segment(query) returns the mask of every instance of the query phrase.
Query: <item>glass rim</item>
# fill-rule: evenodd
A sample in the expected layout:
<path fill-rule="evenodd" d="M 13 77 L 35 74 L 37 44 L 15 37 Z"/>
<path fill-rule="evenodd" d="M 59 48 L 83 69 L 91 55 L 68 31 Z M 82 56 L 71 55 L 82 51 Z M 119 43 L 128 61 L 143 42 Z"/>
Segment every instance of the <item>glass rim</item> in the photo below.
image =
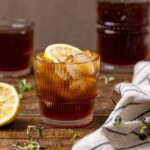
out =
<path fill-rule="evenodd" d="M 28 29 L 33 29 L 35 25 L 36 24 L 32 21 L 22 18 L 19 18 L 15 19 L 9 19 L 11 20 L 7 19 L 1 19 L 0 22 L 0 31 L 18 31 Z"/>
<path fill-rule="evenodd" d="M 53 62 L 48 62 L 41 60 L 40 61 L 37 57 L 37 55 L 44 52 L 39 52 L 41 53 L 37 53 L 33 58 L 35 60 L 40 62 L 44 64 L 50 64 L 63 65 L 70 64 L 71 65 L 75 65 L 86 64 L 98 61 L 99 60 L 101 60 L 100 55 L 94 52 L 91 53 L 97 54 L 96 55 L 97 57 L 93 60 L 87 61 L 89 62 L 75 63 L 69 63 L 61 62 L 57 63 Z"/>

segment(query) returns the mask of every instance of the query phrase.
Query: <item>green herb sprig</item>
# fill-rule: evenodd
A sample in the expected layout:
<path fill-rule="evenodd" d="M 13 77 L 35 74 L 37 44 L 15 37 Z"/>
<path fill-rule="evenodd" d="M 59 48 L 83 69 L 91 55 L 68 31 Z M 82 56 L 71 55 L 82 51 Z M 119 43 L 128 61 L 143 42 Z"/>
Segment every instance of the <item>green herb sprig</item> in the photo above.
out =
<path fill-rule="evenodd" d="M 21 92 L 25 92 L 31 90 L 32 89 L 32 85 L 31 82 L 27 82 L 27 80 L 25 79 L 22 80 L 18 82 L 18 87 Z"/>
<path fill-rule="evenodd" d="M 28 91 L 32 89 L 32 85 L 31 82 L 27 82 L 27 80 L 25 79 L 21 80 L 18 82 L 18 84 L 16 90 L 17 90 L 19 94 L 18 94 L 20 99 L 23 99 L 23 92 L 24 92 Z"/>
<path fill-rule="evenodd" d="M 77 131 L 74 131 L 73 133 L 73 137 L 70 139 L 70 143 L 78 137 Z"/>
<path fill-rule="evenodd" d="M 114 125 L 118 125 L 121 124 L 122 120 L 121 116 L 117 115 L 115 118 L 114 123 Z"/>
<path fill-rule="evenodd" d="M 99 80 L 104 80 L 104 82 L 106 85 L 110 82 L 114 81 L 115 79 L 115 77 L 111 76 L 109 77 L 105 76 L 101 76 L 100 75 Z"/>
<path fill-rule="evenodd" d="M 42 133 L 43 127 L 42 128 L 38 128 L 35 126 L 30 126 L 30 124 L 27 128 L 27 133 L 26 133 L 29 138 L 29 140 L 22 140 L 19 142 L 18 142 L 15 144 L 13 146 L 23 150 L 38 150 L 47 149 L 45 148 L 47 147 L 41 146 L 40 145 L 38 142 L 34 141 L 32 136 L 34 135 L 32 135 L 33 131 L 36 131 L 38 133 L 39 137 L 43 137 Z"/>
<path fill-rule="evenodd" d="M 20 93 L 18 95 L 20 99 L 23 99 L 23 95 L 24 94 Z"/>
<path fill-rule="evenodd" d="M 149 143 L 150 141 L 150 139 L 147 134 L 145 130 L 149 127 L 146 125 L 142 125 L 141 129 L 140 130 L 139 139 L 143 141 L 143 140 L 148 139 Z"/>
<path fill-rule="evenodd" d="M 142 127 L 141 125 L 140 130 L 139 138 L 140 140 L 144 140 L 147 139 L 150 143 L 150 138 L 147 133 L 148 130 L 149 132 L 150 128 L 150 123 L 149 119 L 145 118 L 144 118 L 140 121 L 142 121 Z"/>

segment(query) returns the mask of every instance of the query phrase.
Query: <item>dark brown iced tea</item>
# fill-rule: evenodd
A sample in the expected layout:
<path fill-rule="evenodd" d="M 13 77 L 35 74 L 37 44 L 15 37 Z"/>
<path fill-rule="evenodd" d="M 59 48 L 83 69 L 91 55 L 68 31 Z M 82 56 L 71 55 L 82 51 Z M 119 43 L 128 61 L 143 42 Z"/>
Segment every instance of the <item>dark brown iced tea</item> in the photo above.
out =
<path fill-rule="evenodd" d="M 76 127 L 85 125 L 91 122 L 93 118 L 93 114 L 94 100 L 98 93 L 98 76 L 100 65 L 100 60 L 98 54 L 96 59 L 90 62 L 77 64 L 65 63 L 49 63 L 42 60 L 43 53 L 41 53 L 34 57 L 34 61 L 35 79 L 36 93 L 39 98 L 41 112 L 43 116 L 43 120 L 46 124 L 63 127 Z"/>
<path fill-rule="evenodd" d="M 145 59 L 147 55 L 149 49 L 149 45 L 150 17 L 150 2 L 146 0 L 145 1 L 141 0 L 142 1 L 136 0 L 98 0 L 97 3 L 97 31 L 98 35 L 97 44 L 97 49 L 101 56 L 102 61 L 109 64 L 118 65 L 132 65 L 141 60 Z"/>
<path fill-rule="evenodd" d="M 11 75 L 11 73 L 17 76 L 17 72 L 20 72 L 25 70 L 29 68 L 30 62 L 30 57 L 32 53 L 33 45 L 33 25 L 31 24 L 27 24 L 20 22 L 6 23 L 4 24 L 0 22 L 0 72 L 5 75 Z"/>

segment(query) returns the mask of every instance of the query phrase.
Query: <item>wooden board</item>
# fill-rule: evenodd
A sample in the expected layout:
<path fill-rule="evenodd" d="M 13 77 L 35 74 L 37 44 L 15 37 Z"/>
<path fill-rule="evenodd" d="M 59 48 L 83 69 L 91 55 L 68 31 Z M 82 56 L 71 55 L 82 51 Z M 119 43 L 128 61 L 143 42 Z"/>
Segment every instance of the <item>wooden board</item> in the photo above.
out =
<path fill-rule="evenodd" d="M 111 99 L 111 93 L 112 87 L 116 84 L 127 80 L 131 80 L 132 73 L 100 73 L 100 76 L 106 75 L 109 76 L 114 76 L 115 80 L 107 85 L 103 81 L 99 80 L 99 85 L 100 93 L 98 97 L 96 98 L 94 112 L 94 119 L 92 123 L 91 124 L 84 127 L 78 128 L 69 129 L 55 128 L 47 126 L 43 124 L 41 116 L 39 112 L 39 109 L 38 100 L 34 92 L 34 88 L 30 91 L 24 93 L 23 97 L 24 97 L 21 101 L 21 108 L 20 112 L 18 116 L 14 122 L 6 126 L 0 128 L 0 150 L 9 150 L 16 149 L 11 146 L 19 140 L 27 139 L 28 138 L 26 134 L 26 129 L 28 125 L 34 125 L 38 127 L 44 127 L 43 134 L 43 138 L 37 138 L 36 134 L 34 137 L 39 143 L 46 146 L 48 150 L 70 150 L 73 144 L 78 140 L 89 133 L 90 133 L 98 128 L 104 123 L 108 116 L 110 114 L 114 107 L 114 105 Z M 19 78 L 0 78 L 0 82 L 5 82 L 10 84 L 17 85 L 18 81 L 22 79 L 26 79 L 31 82 L 34 86 L 34 79 L 32 74 L 30 74 L 30 75 Z M 75 131 L 76 131 L 77 135 L 76 139 L 72 141 L 70 141 L 72 138 Z"/>

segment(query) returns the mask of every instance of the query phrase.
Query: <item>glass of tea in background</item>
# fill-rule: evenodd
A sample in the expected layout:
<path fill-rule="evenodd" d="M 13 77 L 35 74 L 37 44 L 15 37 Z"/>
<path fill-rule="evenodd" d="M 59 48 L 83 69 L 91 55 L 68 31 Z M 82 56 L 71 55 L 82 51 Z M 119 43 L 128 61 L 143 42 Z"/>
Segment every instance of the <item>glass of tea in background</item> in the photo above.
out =
<path fill-rule="evenodd" d="M 122 72 L 131 71 L 133 67 L 134 64 L 141 60 L 147 59 L 146 58 L 148 53 L 150 41 L 150 0 L 97 0 L 97 36 L 98 34 L 97 43 L 97 50 L 100 55 L 101 55 L 102 63 L 102 67 L 101 69 L 105 71 L 118 71 Z"/>
<path fill-rule="evenodd" d="M 33 32 L 34 24 L 23 19 L 17 19 L 19 20 L 9 21 L 0 21 L 0 76 L 11 76 L 15 77 L 25 75 L 29 73 L 30 71 L 30 57 L 32 53 L 33 47 Z"/>
<path fill-rule="evenodd" d="M 36 94 L 39 98 L 40 108 L 44 123 L 54 126 L 61 127 L 77 127 L 86 125 L 90 123 L 93 119 L 93 114 L 94 100 L 98 93 L 98 77 L 100 66 L 100 58 L 97 54 L 93 53 L 95 55 L 95 59 L 88 62 L 82 63 L 59 63 L 47 62 L 43 57 L 43 53 L 39 53 L 33 58 L 34 66 L 35 84 Z"/>

